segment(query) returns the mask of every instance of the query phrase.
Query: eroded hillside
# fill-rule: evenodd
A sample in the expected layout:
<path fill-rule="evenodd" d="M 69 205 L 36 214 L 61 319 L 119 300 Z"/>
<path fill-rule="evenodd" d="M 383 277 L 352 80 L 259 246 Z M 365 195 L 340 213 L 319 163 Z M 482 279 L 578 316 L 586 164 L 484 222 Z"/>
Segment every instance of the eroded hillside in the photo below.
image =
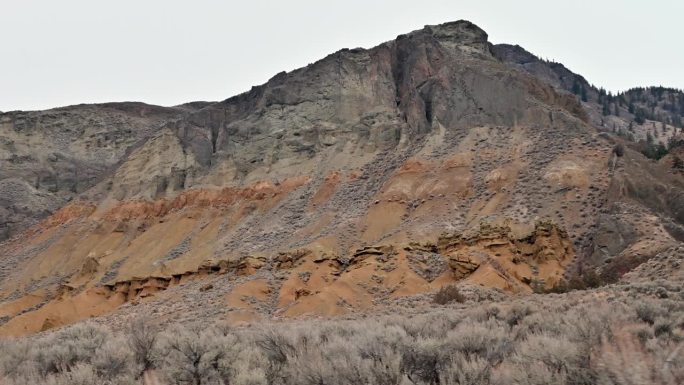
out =
<path fill-rule="evenodd" d="M 192 105 L 167 108 L 137 103 L 108 103 L 96 105 L 79 105 L 42 111 L 17 111 L 0 113 L 0 241 L 7 239 L 52 213 L 82 192 L 88 190 L 114 169 L 136 146 L 141 144 L 162 125 L 179 118 L 199 106 Z"/>
<path fill-rule="evenodd" d="M 488 43 L 486 33 L 471 23 L 463 21 L 427 27 L 370 49 L 342 50 L 304 68 L 281 74 L 248 92 L 215 104 L 201 104 L 162 124 L 121 151 L 94 185 L 40 223 L 0 246 L 0 335 L 26 334 L 105 314 L 116 320 L 141 311 L 172 319 L 207 315 L 237 321 L 286 316 L 337 315 L 392 306 L 393 301 L 411 300 L 451 282 L 464 281 L 516 294 L 551 288 L 566 276 L 638 256 L 645 259 L 678 244 L 682 179 L 662 164 L 653 163 L 631 148 L 615 151 L 620 139 L 597 128 L 591 102 L 584 103 L 554 82 L 507 61 Z"/>

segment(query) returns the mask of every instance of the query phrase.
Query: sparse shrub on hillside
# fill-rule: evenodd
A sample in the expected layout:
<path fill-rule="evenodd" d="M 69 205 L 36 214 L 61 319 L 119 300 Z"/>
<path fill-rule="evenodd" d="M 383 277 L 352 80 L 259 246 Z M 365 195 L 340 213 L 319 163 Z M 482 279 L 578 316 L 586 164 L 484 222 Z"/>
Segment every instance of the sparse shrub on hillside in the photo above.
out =
<path fill-rule="evenodd" d="M 562 293 L 566 293 L 570 291 L 569 284 L 565 279 L 560 279 L 559 281 L 555 283 L 552 287 L 547 289 L 545 292 L 548 293 L 554 293 L 558 294 Z"/>
<path fill-rule="evenodd" d="M 112 337 L 108 337 L 107 341 L 96 352 L 92 359 L 91 363 L 97 375 L 101 378 L 124 378 L 128 379 L 133 378 L 141 372 L 136 364 L 133 353 L 127 344 L 124 336 L 116 336 Z"/>
<path fill-rule="evenodd" d="M 559 280 L 553 287 L 543 290 L 543 292 L 550 293 L 554 293 L 558 294 L 576 290 L 584 290 L 596 288 L 612 283 L 616 282 L 623 273 L 621 270 L 617 272 L 613 269 L 605 269 L 600 273 L 599 273 L 592 269 L 588 269 L 579 274 L 575 274 L 567 280 L 563 279 Z"/>
<path fill-rule="evenodd" d="M 177 327 L 162 334 L 157 349 L 157 364 L 164 374 L 168 383 L 182 385 L 186 384 L 197 385 L 220 383 L 221 378 L 230 376 L 232 361 L 235 357 L 233 349 L 236 342 L 234 337 L 221 335 L 212 328 L 203 328 L 197 325 L 185 328 Z"/>
<path fill-rule="evenodd" d="M 136 361 L 140 367 L 141 373 L 154 367 L 154 349 L 159 333 L 158 328 L 153 324 L 151 320 L 144 318 L 140 318 L 133 321 L 127 329 L 128 345 Z"/>
<path fill-rule="evenodd" d="M 653 304 L 648 302 L 638 304 L 635 308 L 635 311 L 638 318 L 643 322 L 653 325 L 657 316 L 663 311 Z"/>
<path fill-rule="evenodd" d="M 534 309 L 528 304 L 521 304 L 517 303 L 510 307 L 510 308 L 505 316 L 505 319 L 509 326 L 515 326 L 519 324 L 523 319 L 534 312 Z"/>
<path fill-rule="evenodd" d="M 675 155 L 672 159 L 672 168 L 678 171 L 680 171 L 684 170 L 684 161 L 679 157 Z"/>
<path fill-rule="evenodd" d="M 501 313 L 501 308 L 494 304 L 490 305 L 486 305 L 475 308 L 471 313 L 471 317 L 478 322 L 483 322 L 492 319 L 500 319 L 499 316 Z"/>
<path fill-rule="evenodd" d="M 665 319 L 658 319 L 654 324 L 653 328 L 654 334 L 656 337 L 666 336 L 672 333 L 672 326 L 669 320 Z"/>
<path fill-rule="evenodd" d="M 631 256 L 623 256 L 619 258 L 615 258 L 611 261 L 602 267 L 600 275 L 600 280 L 602 284 L 609 284 L 617 282 L 625 274 L 634 269 L 649 259 L 649 256 L 645 255 L 635 255 Z"/>
<path fill-rule="evenodd" d="M 286 375 L 286 369 L 296 350 L 294 344 L 289 335 L 279 333 L 274 330 L 263 330 L 255 340 L 255 342 L 266 356 L 268 364 L 264 369 L 267 377 L 270 383 L 282 382 Z"/>
<path fill-rule="evenodd" d="M 587 269 L 589 270 L 584 271 L 581 278 L 583 283 L 586 288 L 596 288 L 602 286 L 604 283 L 601 278 L 601 277 L 596 271 L 592 269 Z"/>
<path fill-rule="evenodd" d="M 465 301 L 465 297 L 461 294 L 457 286 L 452 284 L 453 285 L 447 285 L 440 288 L 433 298 L 433 302 L 437 304 L 443 305 L 454 302 L 462 303 Z"/>
<path fill-rule="evenodd" d="M 445 344 L 442 339 L 432 338 L 426 339 L 417 339 L 414 344 L 408 345 L 404 348 L 402 360 L 402 370 L 412 383 L 421 383 L 434 384 L 439 380 L 440 368 L 444 366 L 450 358 L 450 354 L 445 348 Z"/>

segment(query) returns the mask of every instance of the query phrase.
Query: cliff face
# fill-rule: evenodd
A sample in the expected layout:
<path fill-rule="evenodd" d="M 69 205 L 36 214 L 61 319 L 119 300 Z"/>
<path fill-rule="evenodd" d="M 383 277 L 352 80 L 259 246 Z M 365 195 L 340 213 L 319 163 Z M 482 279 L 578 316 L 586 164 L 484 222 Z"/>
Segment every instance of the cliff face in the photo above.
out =
<path fill-rule="evenodd" d="M 159 126 L 186 114 L 191 108 L 166 108 L 136 103 L 111 103 L 98 105 L 81 105 L 42 111 L 19 111 L 0 113 L 0 241 L 12 236 L 50 214 L 67 202 L 98 183 L 103 178 L 134 148 L 155 133 Z"/>
<path fill-rule="evenodd" d="M 176 158 L 157 174 L 161 179 L 155 184 L 143 179 L 112 187 L 123 197 L 154 195 L 160 185 L 170 190 L 208 184 L 221 186 L 262 179 L 267 176 L 274 178 L 291 176 L 293 168 L 302 166 L 311 171 L 314 158 L 323 159 L 342 153 L 349 159 L 340 159 L 352 167 L 363 165 L 374 154 L 384 150 L 408 152 L 416 151 L 427 136 L 443 129 L 446 143 L 454 143 L 467 134 L 469 128 L 487 125 L 507 127 L 529 124 L 541 124 L 539 116 L 548 121 L 548 113 L 535 104 L 546 103 L 563 110 L 557 118 L 563 120 L 567 110 L 581 117 L 582 112 L 574 98 L 559 95 L 545 84 L 511 71 L 491 55 L 485 32 L 467 21 L 427 27 L 371 49 L 342 50 L 302 69 L 278 74 L 265 84 L 246 93 L 209 106 L 167 125 L 164 132 L 176 134 L 180 141 L 180 147 L 175 148 L 169 137 L 149 144 L 151 152 L 167 144 Z M 178 179 L 179 172 L 185 176 L 183 180 Z"/>
<path fill-rule="evenodd" d="M 488 43 L 486 33 L 470 22 L 462 21 L 426 27 L 370 49 L 342 50 L 306 67 L 279 75 L 245 93 L 217 103 L 198 103 L 174 108 L 116 107 L 114 130 L 105 122 L 100 125 L 104 143 L 91 139 L 59 147 L 72 161 L 87 164 L 65 185 L 77 187 L 71 192 L 49 192 L 48 183 L 26 179 L 26 168 L 14 172 L 33 188 L 31 207 L 51 203 L 45 220 L 0 246 L 0 314 L 7 314 L 0 333 L 20 334 L 66 323 L 89 316 L 130 311 L 132 300 L 173 317 L 183 295 L 194 297 L 197 287 L 183 283 L 221 275 L 201 296 L 223 293 L 231 305 L 221 315 L 241 317 L 245 310 L 242 295 L 254 297 L 270 311 L 254 310 L 249 317 L 314 314 L 334 315 L 386 306 L 388 301 L 428 293 L 447 283 L 466 281 L 511 292 L 527 292 L 550 287 L 569 272 L 592 268 L 637 252 L 650 255 L 678 243 L 673 234 L 680 222 L 666 203 L 676 201 L 681 181 L 657 164 L 651 164 L 629 148 L 619 158 L 614 150 L 617 139 L 597 129 L 592 108 L 564 89 L 561 73 L 550 70 L 545 77 L 521 67 L 520 61 L 532 60 L 519 50 L 508 52 Z M 93 125 L 79 114 L 80 138 L 92 136 Z M 41 158 L 30 164 L 39 171 L 51 170 Z M 659 188 L 665 188 L 673 199 L 655 200 Z M 65 305 L 85 309 L 77 315 L 65 315 Z M 16 136 L 16 118 L 2 128 Z M 205 302 L 221 308 L 223 301 L 213 296 Z M 48 180 L 64 187 L 65 176 Z M 648 178 L 636 176 L 648 169 Z"/>

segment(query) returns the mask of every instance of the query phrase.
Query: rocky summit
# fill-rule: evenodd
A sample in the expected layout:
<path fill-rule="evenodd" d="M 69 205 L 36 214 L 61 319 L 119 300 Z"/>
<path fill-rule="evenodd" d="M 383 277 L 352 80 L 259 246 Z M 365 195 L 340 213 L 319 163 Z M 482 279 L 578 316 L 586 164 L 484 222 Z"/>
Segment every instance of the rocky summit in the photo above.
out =
<path fill-rule="evenodd" d="M 200 318 L 242 324 L 265 320 L 362 315 L 431 305 L 429 294 L 454 283 L 473 296 L 494 297 L 565 290 L 573 285 L 595 286 L 606 283 L 649 280 L 657 275 L 680 283 L 684 235 L 684 181 L 682 171 L 684 93 L 670 88 L 635 89 L 613 96 L 557 63 L 542 60 L 516 45 L 492 45 L 484 31 L 468 21 L 459 21 L 425 27 L 369 49 L 343 49 L 301 69 L 280 73 L 248 92 L 217 102 L 196 102 L 170 108 L 128 102 L 72 106 L 43 111 L 0 113 L 0 303 L 0 336 L 25 336 L 92 318 L 111 325 L 123 325 L 135 315 L 152 314 L 163 322 L 183 322 Z"/>

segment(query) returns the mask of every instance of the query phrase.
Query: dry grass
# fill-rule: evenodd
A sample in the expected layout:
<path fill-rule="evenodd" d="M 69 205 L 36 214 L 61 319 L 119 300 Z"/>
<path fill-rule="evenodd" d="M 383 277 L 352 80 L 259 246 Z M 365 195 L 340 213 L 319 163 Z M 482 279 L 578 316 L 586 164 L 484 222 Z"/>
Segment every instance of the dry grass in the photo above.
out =
<path fill-rule="evenodd" d="M 671 385 L 684 383 L 684 302 L 679 292 L 672 288 L 667 298 L 660 298 L 642 287 L 617 287 L 610 289 L 558 295 L 538 295 L 516 300 L 432 311 L 427 314 L 380 316 L 354 320 L 315 322 L 303 321 L 237 329 L 221 325 L 177 325 L 158 331 L 150 320 L 137 320 L 127 330 L 115 331 L 93 324 L 81 324 L 53 333 L 20 340 L 4 341 L 0 347 L 0 384 L 161 384 L 315 385 L 506 384 L 656 384 Z"/>

